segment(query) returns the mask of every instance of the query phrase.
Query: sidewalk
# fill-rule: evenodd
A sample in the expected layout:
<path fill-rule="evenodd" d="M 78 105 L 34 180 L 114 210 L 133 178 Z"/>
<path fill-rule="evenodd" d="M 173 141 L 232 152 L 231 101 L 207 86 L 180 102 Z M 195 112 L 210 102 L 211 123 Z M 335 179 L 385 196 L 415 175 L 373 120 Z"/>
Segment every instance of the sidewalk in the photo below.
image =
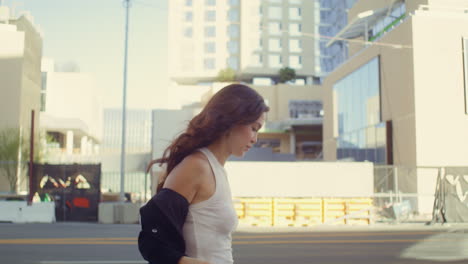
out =
<path fill-rule="evenodd" d="M 468 223 L 451 223 L 427 225 L 424 223 L 398 223 L 394 224 L 386 223 L 378 223 L 370 225 L 319 225 L 302 227 L 288 226 L 253 226 L 239 223 L 236 232 L 257 233 L 272 233 L 276 232 L 280 233 L 301 232 L 346 232 L 369 231 L 441 231 L 466 230 L 468 233 Z"/>

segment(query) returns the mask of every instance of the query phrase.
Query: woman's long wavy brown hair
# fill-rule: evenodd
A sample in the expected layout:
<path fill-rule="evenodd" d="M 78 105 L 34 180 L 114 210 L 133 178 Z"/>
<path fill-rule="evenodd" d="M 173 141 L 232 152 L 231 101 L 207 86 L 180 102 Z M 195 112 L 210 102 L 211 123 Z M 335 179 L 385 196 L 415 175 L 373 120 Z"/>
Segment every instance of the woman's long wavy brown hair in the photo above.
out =
<path fill-rule="evenodd" d="M 166 165 L 166 172 L 164 177 L 159 183 L 157 188 L 158 192 L 162 187 L 167 177 L 174 168 L 186 157 L 194 152 L 198 149 L 209 145 L 217 140 L 222 136 L 231 128 L 236 125 L 245 125 L 255 122 L 264 112 L 268 112 L 269 108 L 265 103 L 264 99 L 254 90 L 246 85 L 238 84 L 232 84 L 223 88 L 214 95 L 200 113 L 193 118 L 189 123 L 187 129 L 172 142 L 165 150 L 162 158 L 151 161 L 147 169 L 148 172 L 153 164 L 158 163 L 161 165 Z"/>

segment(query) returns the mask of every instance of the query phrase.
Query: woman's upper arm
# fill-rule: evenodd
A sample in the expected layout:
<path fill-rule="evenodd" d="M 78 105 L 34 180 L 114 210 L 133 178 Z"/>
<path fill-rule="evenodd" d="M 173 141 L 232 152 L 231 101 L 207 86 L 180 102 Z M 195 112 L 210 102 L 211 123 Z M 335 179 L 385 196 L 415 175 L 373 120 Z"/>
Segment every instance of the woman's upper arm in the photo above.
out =
<path fill-rule="evenodd" d="M 173 169 L 166 179 L 163 187 L 171 189 L 175 191 L 183 196 L 191 203 L 196 194 L 199 189 L 201 184 L 203 181 L 203 177 L 206 172 L 206 162 L 201 158 L 194 155 L 191 155 L 187 157 Z"/>

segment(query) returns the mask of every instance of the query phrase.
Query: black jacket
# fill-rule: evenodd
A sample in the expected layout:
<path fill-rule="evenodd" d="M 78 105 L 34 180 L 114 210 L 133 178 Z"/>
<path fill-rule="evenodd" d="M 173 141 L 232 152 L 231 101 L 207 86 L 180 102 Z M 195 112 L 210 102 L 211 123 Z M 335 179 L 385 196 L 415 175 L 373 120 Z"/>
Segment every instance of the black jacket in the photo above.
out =
<path fill-rule="evenodd" d="M 140 221 L 142 229 L 139 234 L 138 241 L 139 250 L 144 259 L 151 264 L 177 264 L 182 257 L 185 256 L 185 242 L 183 236 L 182 229 L 188 212 L 189 202 L 181 195 L 173 190 L 164 188 L 160 191 L 140 209 Z"/>

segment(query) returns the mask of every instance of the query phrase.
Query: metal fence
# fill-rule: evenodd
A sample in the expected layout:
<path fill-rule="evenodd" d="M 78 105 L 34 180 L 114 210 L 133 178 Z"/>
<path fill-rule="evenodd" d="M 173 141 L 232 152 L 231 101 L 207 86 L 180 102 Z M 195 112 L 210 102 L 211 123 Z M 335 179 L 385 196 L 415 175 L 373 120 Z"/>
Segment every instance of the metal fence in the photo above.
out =
<path fill-rule="evenodd" d="M 437 194 L 436 190 L 439 183 L 449 179 L 445 176 L 451 176 L 447 173 L 454 170 L 468 171 L 468 167 L 442 167 L 424 166 L 416 167 L 394 166 L 374 166 L 374 214 L 377 221 L 386 222 L 384 221 L 397 222 L 410 222 L 414 221 L 421 222 L 432 222 L 433 218 Z M 451 191 L 450 195 L 455 192 Z M 457 210 L 453 208 L 450 210 Z"/>
<path fill-rule="evenodd" d="M 150 188 L 151 184 L 151 177 L 143 171 L 135 171 L 131 172 L 125 172 L 125 192 L 130 194 L 130 198 L 132 202 L 140 203 L 145 202 L 151 198 L 151 192 Z M 120 172 L 112 171 L 113 172 L 106 171 L 102 171 L 102 177 L 101 188 L 102 192 L 115 193 L 120 193 Z"/>

